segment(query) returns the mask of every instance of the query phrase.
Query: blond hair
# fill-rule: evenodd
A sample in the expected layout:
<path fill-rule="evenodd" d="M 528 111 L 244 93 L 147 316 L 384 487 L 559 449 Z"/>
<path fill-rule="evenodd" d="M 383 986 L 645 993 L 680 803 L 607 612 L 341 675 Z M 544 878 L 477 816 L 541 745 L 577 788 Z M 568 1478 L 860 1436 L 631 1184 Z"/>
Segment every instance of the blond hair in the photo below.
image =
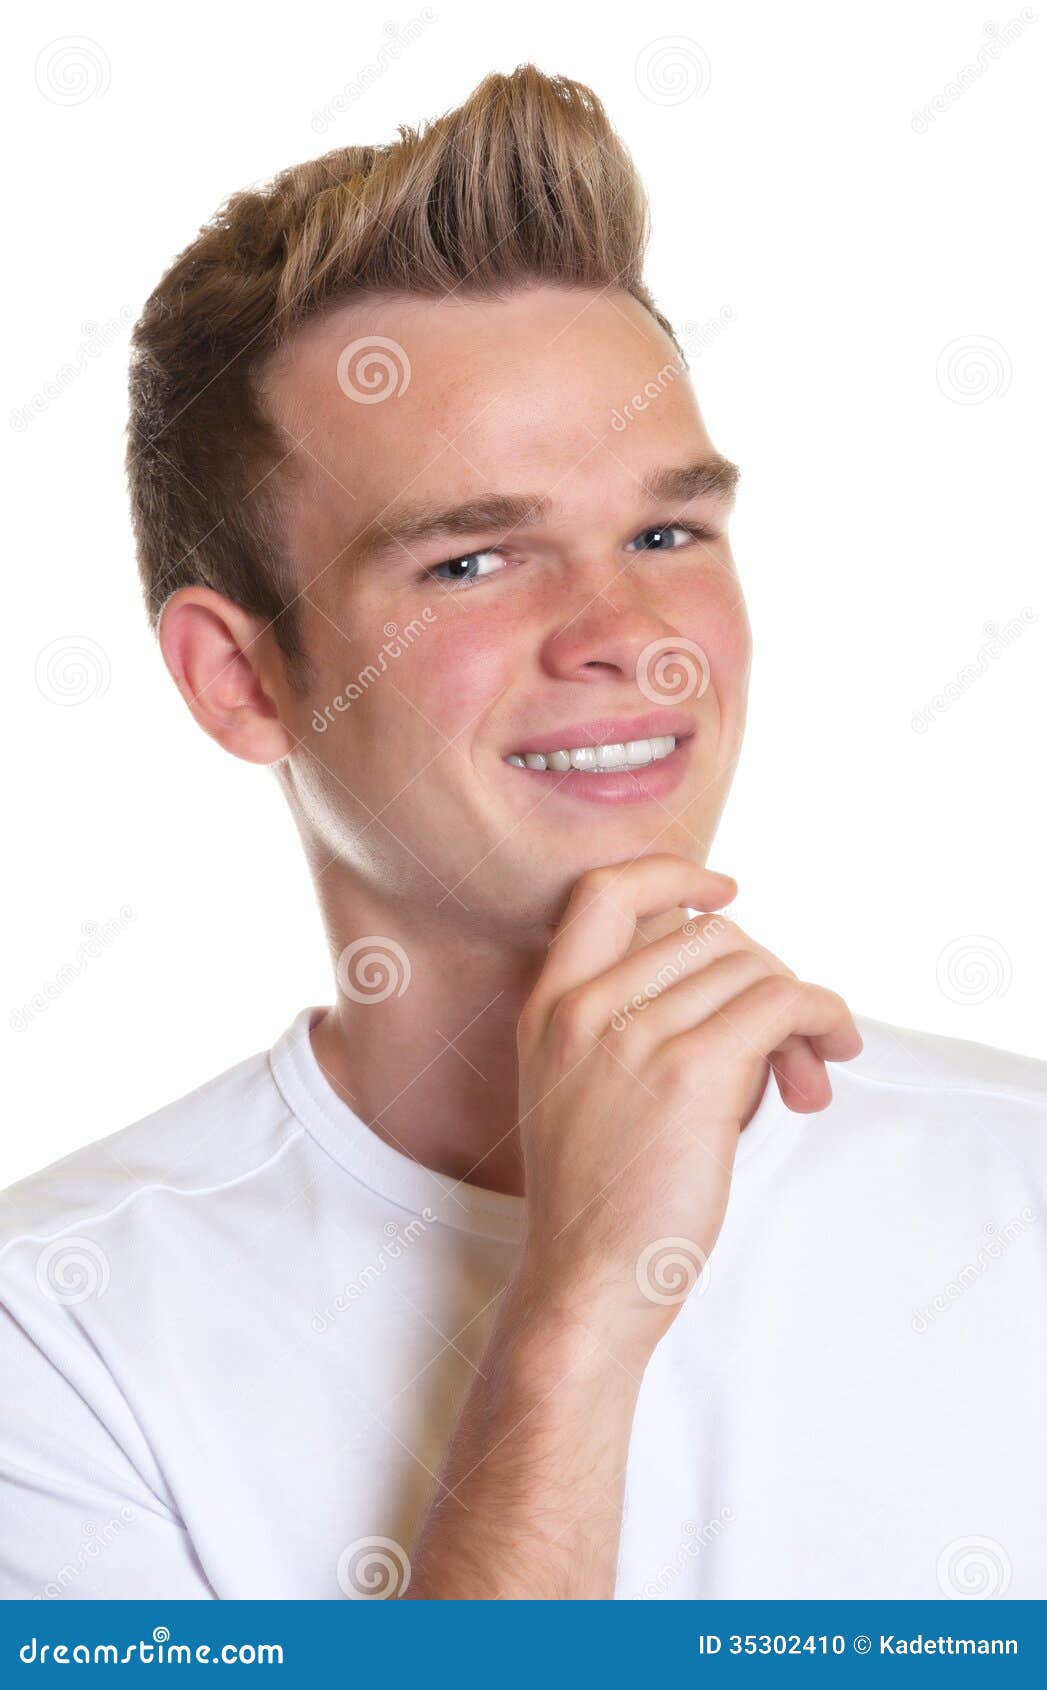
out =
<path fill-rule="evenodd" d="M 399 125 L 399 140 L 380 146 L 347 146 L 284 170 L 263 188 L 235 193 L 173 263 L 147 301 L 132 338 L 127 470 L 140 576 L 154 626 L 170 593 L 189 584 L 206 584 L 272 624 L 294 680 L 303 682 L 307 668 L 295 608 L 297 588 L 284 537 L 283 492 L 289 444 L 261 405 L 258 377 L 265 360 L 305 321 L 358 295 L 395 292 L 423 296 L 501 297 L 514 285 L 539 282 L 595 289 L 622 288 L 636 297 L 674 339 L 641 279 L 649 212 L 641 180 L 598 99 L 585 85 L 526 66 L 486 77 L 460 107 L 417 129 Z"/>

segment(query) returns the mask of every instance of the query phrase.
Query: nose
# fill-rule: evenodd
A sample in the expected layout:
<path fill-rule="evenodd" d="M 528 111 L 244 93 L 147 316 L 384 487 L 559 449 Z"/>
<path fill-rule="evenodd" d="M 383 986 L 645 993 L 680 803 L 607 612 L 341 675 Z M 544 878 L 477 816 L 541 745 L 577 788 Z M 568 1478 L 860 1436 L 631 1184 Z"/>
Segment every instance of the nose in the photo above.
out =
<path fill-rule="evenodd" d="M 612 578 L 608 573 L 602 580 L 590 573 L 571 590 L 565 590 L 554 614 L 556 619 L 543 641 L 541 656 L 544 669 L 552 678 L 581 680 L 636 679 L 640 666 L 655 644 L 661 653 L 669 653 L 677 640 L 681 651 L 693 650 L 693 643 L 669 622 L 651 597 L 650 584 L 630 578 L 626 571 Z"/>

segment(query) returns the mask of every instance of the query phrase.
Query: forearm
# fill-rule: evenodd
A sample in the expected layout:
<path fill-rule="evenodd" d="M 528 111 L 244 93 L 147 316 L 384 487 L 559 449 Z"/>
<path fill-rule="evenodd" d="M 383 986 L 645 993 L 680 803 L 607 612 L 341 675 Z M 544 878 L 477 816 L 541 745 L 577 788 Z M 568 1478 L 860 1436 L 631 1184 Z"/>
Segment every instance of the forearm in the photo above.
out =
<path fill-rule="evenodd" d="M 580 1323 L 531 1303 L 510 1291 L 455 1429 L 433 1501 L 412 1554 L 412 1577 L 404 1596 L 415 1599 L 599 1599 L 613 1597 L 627 1453 L 642 1365 L 623 1365 Z"/>

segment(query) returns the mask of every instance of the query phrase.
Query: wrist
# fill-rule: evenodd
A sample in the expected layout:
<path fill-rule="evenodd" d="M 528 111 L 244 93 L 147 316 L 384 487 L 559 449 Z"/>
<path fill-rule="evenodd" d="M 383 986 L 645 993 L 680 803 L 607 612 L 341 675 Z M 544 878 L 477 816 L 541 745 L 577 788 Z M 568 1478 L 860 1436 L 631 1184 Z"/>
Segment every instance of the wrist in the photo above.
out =
<path fill-rule="evenodd" d="M 585 1281 L 568 1285 L 524 1265 L 506 1292 L 496 1323 L 496 1339 L 513 1353 L 513 1372 L 551 1389 L 568 1377 L 619 1387 L 629 1386 L 635 1396 L 647 1364 L 661 1334 L 631 1320 L 604 1291 Z"/>

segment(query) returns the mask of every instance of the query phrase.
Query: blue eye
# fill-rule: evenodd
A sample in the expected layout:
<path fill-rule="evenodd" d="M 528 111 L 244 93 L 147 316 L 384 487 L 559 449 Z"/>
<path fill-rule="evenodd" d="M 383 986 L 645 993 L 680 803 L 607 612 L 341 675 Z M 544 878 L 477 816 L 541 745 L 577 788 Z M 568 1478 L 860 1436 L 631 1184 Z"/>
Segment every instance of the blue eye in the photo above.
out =
<path fill-rule="evenodd" d="M 501 557 L 501 553 L 491 550 L 467 554 L 460 558 L 446 561 L 426 571 L 428 576 L 449 584 L 469 583 L 496 571 L 497 566 L 493 569 L 480 567 L 480 560 Z"/>
<path fill-rule="evenodd" d="M 629 543 L 630 548 L 640 541 L 639 550 L 664 550 L 679 549 L 671 537 L 675 534 L 684 534 L 687 539 L 698 538 L 710 538 L 712 534 L 707 530 L 689 525 L 678 524 L 664 527 L 653 527 L 644 531 Z"/>

